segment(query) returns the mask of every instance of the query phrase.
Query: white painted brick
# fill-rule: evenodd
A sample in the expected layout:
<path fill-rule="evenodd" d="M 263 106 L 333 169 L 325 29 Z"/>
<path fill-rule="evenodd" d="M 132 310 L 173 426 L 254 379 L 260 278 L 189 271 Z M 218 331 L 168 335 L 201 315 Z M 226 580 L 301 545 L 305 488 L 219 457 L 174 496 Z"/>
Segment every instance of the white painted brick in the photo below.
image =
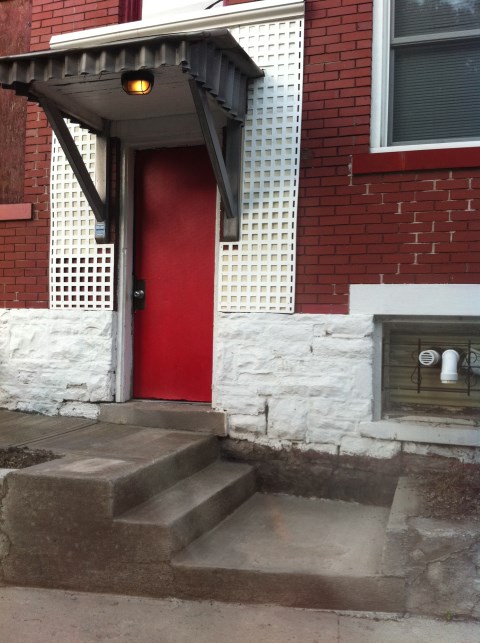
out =
<path fill-rule="evenodd" d="M 269 404 L 268 425 L 268 436 L 275 439 L 287 439 L 296 441 L 300 440 L 304 442 L 307 428 L 308 404 L 306 398 L 298 397 L 280 397 L 271 399 Z"/>
<path fill-rule="evenodd" d="M 434 444 L 426 444 L 411 442 L 405 442 L 403 446 L 404 453 L 426 456 L 438 456 L 448 458 L 455 458 L 463 461 L 463 462 L 479 464 L 480 462 L 480 450 L 477 448 L 466 448 L 451 446 L 445 446 Z"/>
<path fill-rule="evenodd" d="M 67 402 L 60 407 L 59 411 L 59 415 L 66 416 L 80 417 L 84 418 L 93 419 L 97 419 L 99 414 L 99 406 L 95 404 L 91 404 L 79 402 Z"/>
<path fill-rule="evenodd" d="M 306 441 L 309 443 L 324 443 L 340 445 L 342 440 L 345 436 L 354 432 L 355 427 L 353 422 L 346 420 L 342 421 L 337 419 L 332 423 L 325 414 L 315 410 L 308 413 L 307 424 Z"/>
<path fill-rule="evenodd" d="M 246 434 L 251 436 L 256 435 L 265 435 L 266 431 L 266 415 L 245 415 L 237 414 L 228 416 L 229 434 L 232 437 L 244 437 Z"/>
<path fill-rule="evenodd" d="M 340 455 L 361 455 L 378 458 L 390 458 L 398 454 L 401 449 L 401 442 L 378 440 L 367 438 L 347 436 L 342 439 L 340 446 Z"/>
<path fill-rule="evenodd" d="M 314 315 L 241 314 L 219 314 L 217 321 L 214 396 L 214 405 L 236 416 L 241 416 L 242 432 L 247 437 L 250 425 L 244 416 L 252 416 L 251 431 L 258 433 L 258 414 L 268 400 L 269 407 L 267 433 L 270 440 L 285 440 L 299 444 L 308 439 L 309 446 L 338 445 L 344 435 L 354 435 L 358 421 L 371 420 L 372 376 L 372 320 L 369 316 Z"/>
<path fill-rule="evenodd" d="M 326 324 L 326 333 L 334 337 L 356 338 L 369 337 L 373 334 L 374 324 L 372 316 L 368 315 L 358 315 L 350 316 L 330 316 Z"/>
<path fill-rule="evenodd" d="M 305 452 L 312 452 L 331 455 L 338 455 L 338 446 L 334 444 L 326 443 L 307 443 L 294 443 L 295 448 Z"/>
<path fill-rule="evenodd" d="M 323 337 L 328 336 L 350 338 L 358 338 L 367 337 L 372 335 L 374 326 L 373 317 L 369 315 L 341 316 L 335 315 L 324 315 L 322 319 L 313 324 L 313 333 L 314 337 Z"/>
<path fill-rule="evenodd" d="M 314 338 L 312 345 L 314 354 L 320 357 L 333 358 L 339 362 L 350 361 L 353 363 L 353 359 L 362 358 L 368 361 L 371 357 L 372 346 L 372 342 L 371 338 L 355 338 L 347 339 L 344 337 L 336 338 L 332 336 Z"/>
<path fill-rule="evenodd" d="M 0 388 L 0 407 L 17 410 L 53 414 L 60 412 L 78 414 L 82 408 L 89 418 L 94 412 L 88 403 L 113 400 L 115 379 L 114 345 L 115 341 L 115 313 L 104 311 L 42 310 L 15 310 L 5 309 L 0 312 L 0 362 L 2 369 Z"/>
<path fill-rule="evenodd" d="M 265 398 L 260 396 L 253 396 L 246 399 L 244 396 L 238 394 L 237 387 L 233 388 L 226 386 L 223 389 L 223 403 L 227 405 L 230 413 L 233 414 L 239 414 L 256 415 L 264 413 L 265 409 Z M 217 404 L 217 410 L 222 410 Z"/>

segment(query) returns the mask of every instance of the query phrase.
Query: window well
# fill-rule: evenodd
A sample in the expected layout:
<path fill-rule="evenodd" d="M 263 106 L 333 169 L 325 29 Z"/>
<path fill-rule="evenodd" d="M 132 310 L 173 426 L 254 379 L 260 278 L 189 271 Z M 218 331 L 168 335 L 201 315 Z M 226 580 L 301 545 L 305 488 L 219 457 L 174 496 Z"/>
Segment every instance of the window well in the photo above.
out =
<path fill-rule="evenodd" d="M 476 322 L 415 322 L 414 321 L 383 321 L 381 373 L 382 403 L 382 415 L 385 419 L 410 415 L 425 415 L 439 417 L 480 418 L 480 324 Z"/>

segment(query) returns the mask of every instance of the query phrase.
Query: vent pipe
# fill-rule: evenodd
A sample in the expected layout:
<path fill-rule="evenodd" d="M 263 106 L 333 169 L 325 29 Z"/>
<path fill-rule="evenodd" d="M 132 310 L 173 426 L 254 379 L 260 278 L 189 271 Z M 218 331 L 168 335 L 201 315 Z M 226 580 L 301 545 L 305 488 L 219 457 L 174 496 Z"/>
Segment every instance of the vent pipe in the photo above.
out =
<path fill-rule="evenodd" d="M 441 382 L 445 384 L 446 383 L 454 383 L 458 381 L 458 364 L 460 357 L 459 353 L 453 349 L 446 349 L 442 354 Z"/>

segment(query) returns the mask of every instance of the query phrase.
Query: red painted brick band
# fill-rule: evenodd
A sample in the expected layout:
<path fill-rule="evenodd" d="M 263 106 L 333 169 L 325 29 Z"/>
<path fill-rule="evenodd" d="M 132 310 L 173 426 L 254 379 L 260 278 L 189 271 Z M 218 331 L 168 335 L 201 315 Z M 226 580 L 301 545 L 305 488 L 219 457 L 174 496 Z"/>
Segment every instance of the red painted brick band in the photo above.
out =
<path fill-rule="evenodd" d="M 32 203 L 20 203 L 18 204 L 0 204 L 0 221 L 23 220 L 28 220 L 32 218 Z"/>
<path fill-rule="evenodd" d="M 470 148 L 458 148 L 427 150 L 420 150 L 396 152 L 356 154 L 352 155 L 352 174 L 363 174 L 408 171 L 436 169 L 446 169 L 480 167 L 480 146 Z"/>

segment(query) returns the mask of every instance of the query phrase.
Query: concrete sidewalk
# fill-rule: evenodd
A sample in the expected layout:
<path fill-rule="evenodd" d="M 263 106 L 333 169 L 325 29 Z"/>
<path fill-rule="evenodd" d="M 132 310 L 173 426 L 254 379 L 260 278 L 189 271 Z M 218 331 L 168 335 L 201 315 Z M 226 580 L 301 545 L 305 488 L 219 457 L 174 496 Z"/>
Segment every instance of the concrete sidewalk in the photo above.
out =
<path fill-rule="evenodd" d="M 267 606 L 253 606 L 143 598 L 114 595 L 80 593 L 52 590 L 12 587 L 0 587 L 0 643 L 96 643 L 106 641 L 132 643 L 259 643 L 480 643 L 480 622 L 460 622 L 380 614 L 350 614 Z"/>

